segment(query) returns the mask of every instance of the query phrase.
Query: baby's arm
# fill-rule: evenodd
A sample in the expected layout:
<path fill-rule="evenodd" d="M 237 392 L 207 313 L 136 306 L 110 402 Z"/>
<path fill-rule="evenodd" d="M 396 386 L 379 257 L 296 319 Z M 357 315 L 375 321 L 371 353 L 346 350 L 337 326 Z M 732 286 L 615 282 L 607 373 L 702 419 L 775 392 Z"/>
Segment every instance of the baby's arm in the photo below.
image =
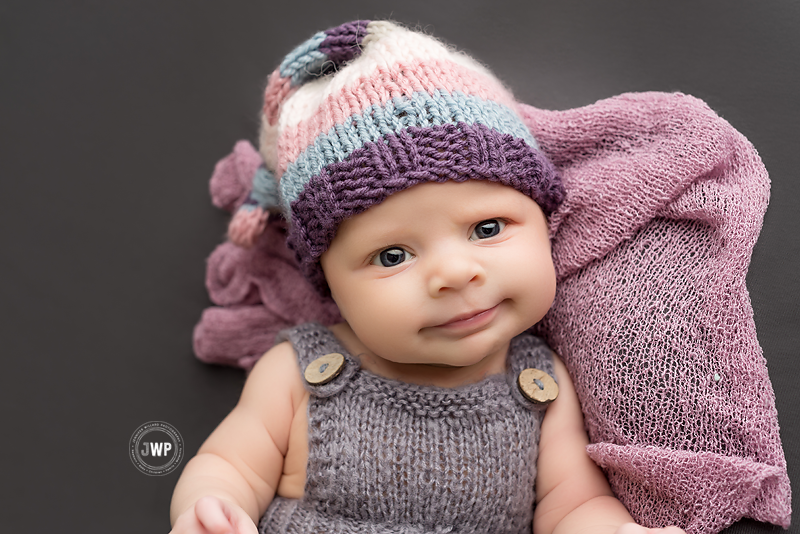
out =
<path fill-rule="evenodd" d="M 213 432 L 185 467 L 173 494 L 171 509 L 173 532 L 225 532 L 256 533 L 255 525 L 275 495 L 283 470 L 283 463 L 288 447 L 291 423 L 304 395 L 304 391 L 291 344 L 281 343 L 265 354 L 254 367 L 246 382 L 238 404 Z"/>
<path fill-rule="evenodd" d="M 661 532 L 665 534 L 676 534 L 684 532 L 676 527 L 665 529 L 646 529 L 633 523 L 633 519 L 619 500 L 615 498 L 603 473 L 587 454 L 585 448 L 588 442 L 578 398 L 566 368 L 559 358 L 554 357 L 555 369 L 559 385 L 559 396 L 548 408 L 542 425 L 539 452 L 537 484 L 537 506 L 535 510 L 534 529 L 535 534 L 587 533 L 596 534 L 606 533 L 633 534 Z"/>

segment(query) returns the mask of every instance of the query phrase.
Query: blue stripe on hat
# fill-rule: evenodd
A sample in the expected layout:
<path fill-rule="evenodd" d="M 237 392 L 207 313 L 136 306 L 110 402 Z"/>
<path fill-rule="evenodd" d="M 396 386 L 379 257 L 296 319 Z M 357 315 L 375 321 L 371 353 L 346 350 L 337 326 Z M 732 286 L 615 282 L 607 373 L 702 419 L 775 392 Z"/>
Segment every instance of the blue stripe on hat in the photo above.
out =
<path fill-rule="evenodd" d="M 320 31 L 290 52 L 283 61 L 278 69 L 282 78 L 292 77 L 292 86 L 301 85 L 314 76 L 319 72 L 322 66 L 327 59 L 327 55 L 319 51 L 319 47 L 327 37 L 326 32 Z"/>

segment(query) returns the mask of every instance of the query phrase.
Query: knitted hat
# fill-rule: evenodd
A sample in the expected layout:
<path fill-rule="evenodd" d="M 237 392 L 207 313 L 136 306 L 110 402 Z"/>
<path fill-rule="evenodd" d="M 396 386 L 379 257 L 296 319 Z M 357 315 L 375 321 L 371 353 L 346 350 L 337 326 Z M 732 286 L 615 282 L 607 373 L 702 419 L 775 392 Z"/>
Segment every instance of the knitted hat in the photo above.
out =
<path fill-rule="evenodd" d="M 327 287 L 318 261 L 331 242 L 341 222 L 386 199 L 389 195 L 423 182 L 487 180 L 509 186 L 534 199 L 548 216 L 565 197 L 561 180 L 516 111 L 517 104 L 508 90 L 484 67 L 470 57 L 448 47 L 433 38 L 386 21 L 355 21 L 318 33 L 291 52 L 269 78 L 263 111 L 260 150 L 265 163 L 255 174 L 251 192 L 230 223 L 229 238 L 239 245 L 250 246 L 264 229 L 269 212 L 281 211 L 289 222 L 288 244 L 296 252 L 303 273 L 319 288 Z"/>

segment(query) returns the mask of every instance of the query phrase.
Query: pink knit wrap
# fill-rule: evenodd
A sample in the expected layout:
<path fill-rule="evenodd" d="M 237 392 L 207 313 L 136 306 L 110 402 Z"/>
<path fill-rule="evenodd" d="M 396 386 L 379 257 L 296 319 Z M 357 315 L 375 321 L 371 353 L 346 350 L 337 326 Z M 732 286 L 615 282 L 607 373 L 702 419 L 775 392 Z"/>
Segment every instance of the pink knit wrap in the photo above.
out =
<path fill-rule="evenodd" d="M 769 198 L 769 179 L 753 145 L 700 101 L 684 94 L 625 94 L 584 108 L 555 112 L 522 106 L 521 113 L 545 152 L 562 172 L 568 198 L 551 219 L 553 255 L 559 281 L 555 304 L 536 330 L 566 362 L 579 394 L 591 443 L 587 452 L 605 470 L 614 491 L 636 519 L 647 526 L 679 525 L 692 533 L 717 532 L 744 516 L 788 527 L 791 507 L 789 480 L 780 440 L 774 395 L 757 337 L 745 277 Z"/>
<path fill-rule="evenodd" d="M 568 111 L 547 111 L 521 105 L 519 112 L 546 154 L 561 172 L 568 196 L 551 218 L 553 254 L 559 282 L 555 304 L 535 329 L 566 362 L 578 390 L 591 442 L 587 452 L 605 470 L 614 491 L 637 521 L 647 526 L 679 525 L 691 533 L 717 532 L 744 516 L 788 527 L 790 518 L 790 488 L 778 427 L 774 396 L 755 329 L 745 277 L 769 197 L 768 176 L 752 144 L 699 100 L 681 94 L 648 93 L 623 95 Z M 283 245 L 280 226 L 272 221 L 262 239 L 248 251 L 223 243 L 209 259 L 207 281 L 212 300 L 222 307 L 206 310 L 195 332 L 195 351 L 202 360 L 248 367 L 271 345 L 276 330 L 311 319 L 330 324 L 340 319 L 333 303 L 322 300 L 300 276 L 290 254 Z M 261 160 L 249 144 L 240 141 L 233 153 L 219 164 L 211 181 L 215 204 L 232 211 L 247 195 L 247 183 Z"/>

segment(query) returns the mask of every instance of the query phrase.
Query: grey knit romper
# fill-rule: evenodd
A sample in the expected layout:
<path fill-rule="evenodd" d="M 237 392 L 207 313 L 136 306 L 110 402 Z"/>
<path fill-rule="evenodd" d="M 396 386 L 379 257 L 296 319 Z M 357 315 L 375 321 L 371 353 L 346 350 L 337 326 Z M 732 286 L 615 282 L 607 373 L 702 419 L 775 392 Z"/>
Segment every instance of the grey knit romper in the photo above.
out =
<path fill-rule="evenodd" d="M 328 329 L 314 322 L 283 332 L 280 339 L 289 339 L 296 351 L 301 373 L 312 361 L 327 353 L 342 353 L 346 362 L 334 380 L 321 385 L 305 384 L 310 393 L 308 409 L 308 440 L 309 454 L 304 495 L 300 500 L 276 497 L 259 523 L 260 533 L 531 533 L 534 507 L 536 467 L 540 429 L 545 407 L 528 401 L 519 391 L 516 377 L 524 368 L 539 368 L 554 377 L 551 352 L 540 338 L 522 334 L 511 341 L 506 375 L 494 375 L 474 384 L 452 389 L 408 384 L 381 377 L 360 369 L 358 359 L 349 354 Z"/>

